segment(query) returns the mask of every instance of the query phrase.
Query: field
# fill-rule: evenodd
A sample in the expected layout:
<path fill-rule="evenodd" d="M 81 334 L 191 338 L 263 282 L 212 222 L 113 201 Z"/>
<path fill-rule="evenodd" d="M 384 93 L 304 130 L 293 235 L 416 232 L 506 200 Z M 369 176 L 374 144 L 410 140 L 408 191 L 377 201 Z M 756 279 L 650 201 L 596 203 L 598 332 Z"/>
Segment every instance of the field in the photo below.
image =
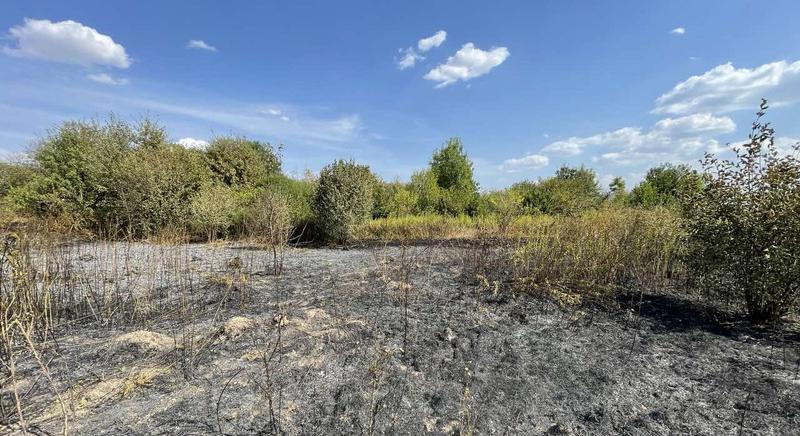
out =
<path fill-rule="evenodd" d="M 50 336 L 34 338 L 36 353 L 21 345 L 14 349 L 12 377 L 2 382 L 2 414 L 13 423 L 4 432 L 60 433 L 65 425 L 71 434 L 541 434 L 793 434 L 800 426 L 800 336 L 796 322 L 754 328 L 732 312 L 724 301 L 711 301 L 683 290 L 678 280 L 664 286 L 624 291 L 609 299 L 584 299 L 580 304 L 566 306 L 551 298 L 489 287 L 471 273 L 476 248 L 454 242 L 407 246 L 372 245 L 348 249 L 288 248 L 282 276 L 272 275 L 272 251 L 241 243 L 162 245 L 98 242 L 61 245 L 38 251 L 30 260 L 40 290 L 51 289 Z"/>

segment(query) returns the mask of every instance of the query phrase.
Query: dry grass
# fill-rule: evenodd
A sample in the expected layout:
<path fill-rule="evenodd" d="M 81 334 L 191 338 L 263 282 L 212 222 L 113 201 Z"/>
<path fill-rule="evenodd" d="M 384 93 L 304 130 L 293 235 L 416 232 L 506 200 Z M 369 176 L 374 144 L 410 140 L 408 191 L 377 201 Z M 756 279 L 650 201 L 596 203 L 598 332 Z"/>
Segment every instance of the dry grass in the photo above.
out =
<path fill-rule="evenodd" d="M 500 286 L 511 285 L 515 291 L 540 293 L 545 292 L 564 304 L 577 304 L 587 295 L 606 295 L 620 287 L 635 289 L 662 286 L 669 280 L 683 276 L 682 255 L 684 235 L 678 215 L 667 209 L 646 210 L 609 208 L 591 212 L 575 217 L 560 217 L 530 221 L 514 230 L 517 238 L 504 243 L 490 242 L 466 253 L 465 262 L 470 272 L 486 289 L 496 293 Z"/>

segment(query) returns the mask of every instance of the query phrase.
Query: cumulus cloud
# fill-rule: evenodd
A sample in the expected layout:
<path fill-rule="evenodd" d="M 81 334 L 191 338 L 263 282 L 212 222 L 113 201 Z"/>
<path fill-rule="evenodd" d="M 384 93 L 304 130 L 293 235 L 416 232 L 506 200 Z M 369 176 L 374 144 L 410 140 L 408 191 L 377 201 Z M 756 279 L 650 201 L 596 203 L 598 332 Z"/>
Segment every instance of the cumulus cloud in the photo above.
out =
<path fill-rule="evenodd" d="M 440 30 L 433 35 L 429 37 L 425 38 L 419 40 L 417 45 L 419 52 L 426 52 L 433 48 L 438 47 L 446 40 L 447 34 L 445 30 Z"/>
<path fill-rule="evenodd" d="M 190 137 L 186 137 L 175 141 L 180 145 L 187 148 L 196 149 L 203 149 L 208 146 L 209 142 L 204 140 Z"/>
<path fill-rule="evenodd" d="M 187 44 L 186 48 L 192 49 L 196 49 L 214 52 L 218 52 L 217 48 L 209 44 L 202 40 L 191 39 Z"/>
<path fill-rule="evenodd" d="M 647 130 L 637 127 L 626 127 L 585 137 L 573 137 L 552 143 L 543 148 L 544 152 L 569 156 L 576 156 L 583 153 L 587 147 L 594 147 L 600 152 L 594 160 L 603 160 L 623 165 L 645 162 L 656 163 L 660 161 L 680 161 L 697 156 L 705 151 L 719 153 L 727 148 L 708 135 L 733 132 L 737 125 L 728 117 L 718 117 L 708 114 L 695 114 L 684 117 L 663 119 Z"/>
<path fill-rule="evenodd" d="M 115 78 L 108 74 L 104 73 L 100 73 L 98 74 L 90 74 L 86 76 L 91 80 L 102 84 L 111 85 L 124 85 L 128 83 L 128 79 L 124 78 Z"/>
<path fill-rule="evenodd" d="M 475 47 L 473 43 L 467 43 L 444 63 L 439 65 L 428 72 L 424 77 L 425 79 L 438 82 L 436 86 L 438 88 L 450 85 L 460 80 L 467 81 L 486 74 L 501 64 L 509 57 L 510 53 L 506 47 L 498 47 L 485 51 Z"/>
<path fill-rule="evenodd" d="M 500 168 L 501 170 L 512 173 L 527 170 L 539 169 L 548 165 L 550 160 L 547 156 L 539 154 L 528 154 L 520 158 L 512 158 L 504 161 Z"/>
<path fill-rule="evenodd" d="M 414 67 L 417 61 L 421 61 L 425 59 L 421 54 L 441 45 L 446 39 L 447 33 L 443 30 L 439 30 L 434 35 L 418 40 L 417 45 L 417 49 L 410 47 L 403 49 L 397 49 L 401 56 L 397 63 L 398 68 L 402 70 Z"/>
<path fill-rule="evenodd" d="M 790 104 L 800 100 L 800 60 L 792 63 L 783 60 L 751 68 L 736 68 L 730 63 L 720 65 L 700 75 L 693 76 L 675 86 L 672 90 L 658 97 L 653 113 L 662 114 L 683 114 L 699 112 L 722 113 L 756 108 L 762 97 L 769 99 L 772 105 Z"/>
<path fill-rule="evenodd" d="M 732 119 L 727 116 L 717 117 L 711 114 L 705 113 L 699 113 L 677 118 L 668 118 L 658 121 L 652 131 L 662 134 L 674 136 L 684 134 L 707 134 L 728 133 L 732 132 L 736 129 L 736 125 Z"/>
<path fill-rule="evenodd" d="M 678 35 L 682 35 L 686 33 L 686 29 L 682 27 L 678 27 L 673 29 L 670 31 L 670 34 Z"/>
<path fill-rule="evenodd" d="M 109 66 L 123 69 L 129 67 L 131 62 L 123 46 L 115 42 L 110 36 L 102 34 L 92 28 L 71 20 L 56 22 L 26 18 L 22 25 L 12 27 L 9 31 L 10 37 L 16 41 L 16 47 L 4 47 L 3 51 L 8 55 L 56 62 L 77 64 L 86 66 L 97 65 Z"/>

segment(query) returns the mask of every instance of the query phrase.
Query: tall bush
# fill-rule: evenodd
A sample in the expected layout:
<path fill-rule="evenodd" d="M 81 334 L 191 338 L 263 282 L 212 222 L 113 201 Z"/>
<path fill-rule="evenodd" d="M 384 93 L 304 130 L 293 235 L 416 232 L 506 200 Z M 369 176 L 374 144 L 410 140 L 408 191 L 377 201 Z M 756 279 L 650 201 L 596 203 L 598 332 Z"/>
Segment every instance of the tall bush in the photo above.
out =
<path fill-rule="evenodd" d="M 346 243 L 352 238 L 357 227 L 370 218 L 373 204 L 373 185 L 374 177 L 367 166 L 359 165 L 352 161 L 339 160 L 322 169 L 314 199 L 314 209 L 316 218 L 317 228 L 325 239 L 331 242 Z"/>
<path fill-rule="evenodd" d="M 708 154 L 702 164 L 708 181 L 704 189 L 692 195 L 686 206 L 689 246 L 688 263 L 700 279 L 701 284 L 719 292 L 730 293 L 742 299 L 752 321 L 761 322 L 774 320 L 784 315 L 797 305 L 800 294 L 800 162 L 796 156 L 800 146 L 794 145 L 791 155 L 781 155 L 775 144 L 774 130 L 763 118 L 768 106 L 763 100 L 748 141 L 736 150 L 736 158 L 732 160 L 720 159 Z"/>
<path fill-rule="evenodd" d="M 643 181 L 632 190 L 629 200 L 631 204 L 644 207 L 663 206 L 673 206 L 678 204 L 703 188 L 703 182 L 701 176 L 693 169 L 686 165 L 675 165 L 667 163 L 649 169 Z"/>
<path fill-rule="evenodd" d="M 225 136 L 216 138 L 209 144 L 205 152 L 208 160 L 208 164 L 217 179 L 221 182 L 231 187 L 264 186 L 267 182 L 269 177 L 280 172 L 281 163 L 278 155 L 270 144 L 265 143 L 240 137 Z"/>

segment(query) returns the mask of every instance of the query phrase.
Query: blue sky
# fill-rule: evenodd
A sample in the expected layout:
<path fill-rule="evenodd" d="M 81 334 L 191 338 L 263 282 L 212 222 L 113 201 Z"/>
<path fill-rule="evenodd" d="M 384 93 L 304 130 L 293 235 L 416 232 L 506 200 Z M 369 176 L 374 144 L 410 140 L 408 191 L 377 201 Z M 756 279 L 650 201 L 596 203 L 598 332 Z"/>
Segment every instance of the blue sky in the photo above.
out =
<path fill-rule="evenodd" d="M 517 2 L 417 1 L 174 2 L 40 1 L 5 1 L 0 13 L 0 154 L 13 157 L 63 120 L 105 117 L 110 111 L 130 120 L 149 114 L 167 127 L 174 140 L 198 147 L 215 135 L 237 134 L 285 145 L 284 168 L 289 172 L 315 171 L 336 158 L 352 158 L 367 164 L 386 179 L 404 178 L 426 165 L 433 150 L 450 136 L 460 136 L 475 164 L 476 177 L 485 190 L 505 186 L 516 181 L 550 175 L 561 163 L 594 167 L 604 184 L 617 174 L 634 184 L 648 168 L 664 161 L 696 163 L 706 150 L 730 154 L 726 145 L 744 139 L 761 95 L 776 103 L 770 114 L 783 147 L 800 137 L 800 35 L 796 26 L 800 1 L 541 1 Z"/>

